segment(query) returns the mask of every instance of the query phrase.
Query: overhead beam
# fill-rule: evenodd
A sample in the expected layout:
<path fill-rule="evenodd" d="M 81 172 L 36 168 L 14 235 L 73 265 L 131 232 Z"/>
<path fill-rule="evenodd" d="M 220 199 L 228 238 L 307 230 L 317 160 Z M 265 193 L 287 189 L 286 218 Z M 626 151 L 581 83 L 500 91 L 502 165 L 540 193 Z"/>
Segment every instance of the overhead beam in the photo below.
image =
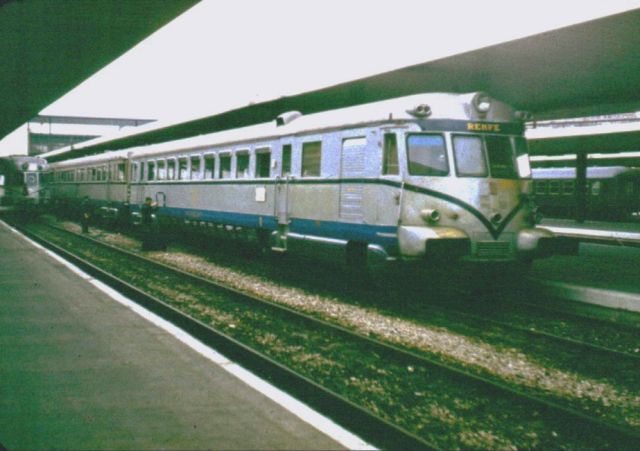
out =
<path fill-rule="evenodd" d="M 51 103 L 195 4 L 198 0 L 139 0 L 125 1 L 103 0 L 35 0 L 0 2 L 0 139 L 26 122 Z"/>
<path fill-rule="evenodd" d="M 143 132 L 107 143 L 96 144 L 81 150 L 85 154 L 174 139 L 271 120 L 283 111 L 298 110 L 305 114 L 422 92 L 469 92 L 482 90 L 521 109 L 531 111 L 538 119 L 610 114 L 640 109 L 640 59 L 637 57 L 640 46 L 640 8 L 627 12 L 437 60 L 380 74 L 315 91 L 268 101 L 158 130 Z M 406 36 L 407 45 L 432 45 L 410 35 Z"/>
<path fill-rule="evenodd" d="M 532 155 L 560 155 L 574 153 L 609 153 L 627 151 L 636 151 L 640 150 L 640 130 L 627 132 L 598 134 L 587 134 L 572 136 L 563 136 L 540 139 L 530 139 L 529 144 L 530 150 Z"/>

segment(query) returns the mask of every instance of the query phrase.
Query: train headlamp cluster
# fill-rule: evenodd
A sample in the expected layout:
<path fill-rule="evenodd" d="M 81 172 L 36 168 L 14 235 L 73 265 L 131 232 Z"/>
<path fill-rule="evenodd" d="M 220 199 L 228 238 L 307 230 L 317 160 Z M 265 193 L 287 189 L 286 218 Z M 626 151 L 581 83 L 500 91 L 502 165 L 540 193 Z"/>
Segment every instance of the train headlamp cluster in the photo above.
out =
<path fill-rule="evenodd" d="M 474 107 L 478 113 L 483 115 L 488 113 L 491 107 L 491 99 L 489 95 L 485 93 L 477 93 L 473 98 L 472 103 Z"/>
<path fill-rule="evenodd" d="M 426 104 L 420 104 L 415 107 L 415 108 L 411 110 L 407 110 L 407 113 L 415 117 L 420 118 L 425 118 L 431 115 L 432 111 L 430 106 Z"/>

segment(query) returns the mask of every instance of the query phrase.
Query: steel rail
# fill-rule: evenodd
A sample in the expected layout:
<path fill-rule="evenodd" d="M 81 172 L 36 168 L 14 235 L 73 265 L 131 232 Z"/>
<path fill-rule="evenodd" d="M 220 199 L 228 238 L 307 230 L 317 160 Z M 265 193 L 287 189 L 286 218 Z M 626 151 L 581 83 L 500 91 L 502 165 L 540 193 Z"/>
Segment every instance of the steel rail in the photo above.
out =
<path fill-rule="evenodd" d="M 599 353 L 608 354 L 633 360 L 640 360 L 640 355 L 632 354 L 628 352 L 610 348 L 592 343 L 563 336 L 540 330 L 533 330 L 525 326 L 521 326 L 504 321 L 484 317 L 477 314 L 466 312 L 456 308 L 441 307 L 441 310 L 453 311 L 458 315 L 472 319 L 476 321 L 487 323 L 513 330 L 535 337 L 541 337 L 553 340 L 557 342 L 579 347 Z M 582 319 L 590 319 L 586 317 L 579 317 Z M 611 326 L 610 322 L 608 325 Z"/>
<path fill-rule="evenodd" d="M 552 314 L 559 314 L 569 318 L 601 324 L 607 326 L 614 326 L 623 328 L 632 331 L 640 331 L 640 322 L 636 325 L 609 319 L 599 318 L 589 314 L 583 314 L 576 312 L 568 311 L 560 307 L 546 305 L 542 302 L 520 301 L 516 300 L 507 302 L 503 301 L 492 301 L 492 306 L 503 305 L 511 308 L 515 306 L 520 306 Z M 473 291 L 461 289 L 458 292 L 463 295 L 467 296 L 471 295 L 476 296 L 480 295 L 485 296 L 492 294 L 499 293 L 500 290 Z M 564 303 L 569 302 L 577 302 L 555 295 L 546 295 L 550 299 L 556 299 Z M 536 289 L 537 279 L 529 277 L 527 280 L 535 285 L 531 288 Z M 587 304 L 582 307 L 604 308 L 597 305 L 589 305 Z M 633 316 L 633 312 L 625 312 Z"/>
<path fill-rule="evenodd" d="M 475 313 L 471 313 L 449 305 L 438 304 L 432 308 L 437 308 L 442 311 L 452 311 L 459 315 L 475 320 L 496 325 L 525 333 L 531 336 L 538 336 L 555 340 L 559 342 L 570 344 L 597 352 L 610 354 L 635 360 L 640 360 L 640 354 L 634 354 L 585 341 L 570 338 L 542 330 L 533 330 L 525 326 L 521 326 L 504 321 L 488 318 Z M 520 306 L 548 313 L 555 313 L 567 318 L 579 321 L 585 321 L 610 327 L 614 326 L 632 332 L 640 332 L 640 327 L 608 320 L 587 315 L 583 315 L 572 312 L 568 312 L 558 308 L 549 307 L 536 303 L 517 301 L 508 303 L 499 301 L 492 304 L 492 309 L 499 305 L 503 305 L 509 308 Z"/>
<path fill-rule="evenodd" d="M 608 326 L 614 325 L 631 331 L 640 331 L 640 324 L 636 326 L 631 324 L 618 322 L 611 320 L 600 318 L 590 315 L 567 311 L 557 307 L 552 307 L 532 302 L 518 302 L 518 304 L 530 308 L 550 313 L 560 314 L 569 318 L 575 318 L 579 320 L 586 320 Z M 573 302 L 573 301 L 559 297 L 554 295 L 555 296 L 549 296 L 550 299 L 559 299 L 565 302 Z M 633 314 L 632 312 L 628 312 L 629 314 Z M 595 305 L 592 307 L 599 307 Z"/>

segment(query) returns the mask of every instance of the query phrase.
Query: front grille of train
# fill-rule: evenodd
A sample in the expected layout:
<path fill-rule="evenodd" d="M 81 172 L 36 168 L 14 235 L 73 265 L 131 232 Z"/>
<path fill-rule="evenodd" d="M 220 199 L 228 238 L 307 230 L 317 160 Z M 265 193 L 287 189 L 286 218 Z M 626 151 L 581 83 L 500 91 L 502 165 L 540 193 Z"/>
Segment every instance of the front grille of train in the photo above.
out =
<path fill-rule="evenodd" d="M 476 256 L 480 258 L 503 258 L 511 256 L 511 243 L 507 241 L 483 241 L 477 242 L 476 251 Z"/>

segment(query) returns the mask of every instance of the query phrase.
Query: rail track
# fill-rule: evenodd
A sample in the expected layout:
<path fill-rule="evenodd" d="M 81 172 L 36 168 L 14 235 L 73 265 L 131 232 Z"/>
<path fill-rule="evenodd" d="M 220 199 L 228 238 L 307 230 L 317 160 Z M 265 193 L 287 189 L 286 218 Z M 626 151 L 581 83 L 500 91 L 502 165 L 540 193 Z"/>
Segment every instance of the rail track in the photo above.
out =
<path fill-rule="evenodd" d="M 569 337 L 571 331 L 562 330 L 558 333 L 550 332 L 539 326 L 539 320 L 533 323 L 530 316 L 514 320 L 513 311 L 514 307 L 521 307 L 541 311 L 547 319 L 553 314 L 553 322 L 567 324 L 581 323 L 581 329 L 600 330 L 599 337 L 606 335 L 606 330 L 610 330 L 616 334 L 628 336 L 630 340 L 640 334 L 640 328 L 624 324 L 616 323 L 607 320 L 595 318 L 591 316 L 569 313 L 562 310 L 520 301 L 514 301 L 508 303 L 491 301 L 490 307 L 486 308 L 470 306 L 466 302 L 463 309 L 458 306 L 446 306 L 442 307 L 450 310 L 461 316 L 480 322 L 519 332 L 528 336 L 542 338 L 570 346 L 581 348 L 599 355 L 606 354 L 618 358 L 628 359 L 634 362 L 640 363 L 640 341 L 632 345 L 628 342 L 624 345 L 617 343 L 609 346 L 597 344 L 587 340 Z M 510 320 L 497 320 L 494 316 L 508 316 Z M 496 314 L 499 309 L 503 309 L 500 314 Z M 470 313 L 472 311 L 481 313 Z"/>
<path fill-rule="evenodd" d="M 637 431 L 586 414 L 445 362 L 439 357 L 396 346 L 282 305 L 224 287 L 202 278 L 94 240 L 87 244 L 87 239 L 65 231 L 39 228 L 26 233 L 149 308 L 296 396 L 377 445 L 386 448 L 448 448 L 456 446 L 495 447 L 589 447 L 632 448 L 640 437 Z M 223 321 L 215 320 L 196 304 L 218 309 L 221 302 L 229 305 L 214 315 L 227 318 L 231 311 L 240 315 Z M 300 341 L 305 341 L 304 357 L 273 351 L 273 347 L 297 348 Z M 236 323 L 259 324 L 262 332 L 256 337 L 250 337 Z M 168 298 L 191 292 L 189 301 L 176 303 L 167 298 L 167 285 L 172 287 Z M 117 266 L 128 270 L 116 276 L 110 274 Z M 60 246 L 70 247 L 83 256 L 74 255 Z M 284 344 L 279 340 L 285 334 L 292 343 Z M 312 359 L 320 359 L 321 365 L 307 365 Z M 198 297 L 194 292 L 207 292 L 209 297 Z M 112 266 L 106 270 L 97 268 L 96 261 L 101 265 Z M 324 371 L 317 367 L 330 367 Z"/>

